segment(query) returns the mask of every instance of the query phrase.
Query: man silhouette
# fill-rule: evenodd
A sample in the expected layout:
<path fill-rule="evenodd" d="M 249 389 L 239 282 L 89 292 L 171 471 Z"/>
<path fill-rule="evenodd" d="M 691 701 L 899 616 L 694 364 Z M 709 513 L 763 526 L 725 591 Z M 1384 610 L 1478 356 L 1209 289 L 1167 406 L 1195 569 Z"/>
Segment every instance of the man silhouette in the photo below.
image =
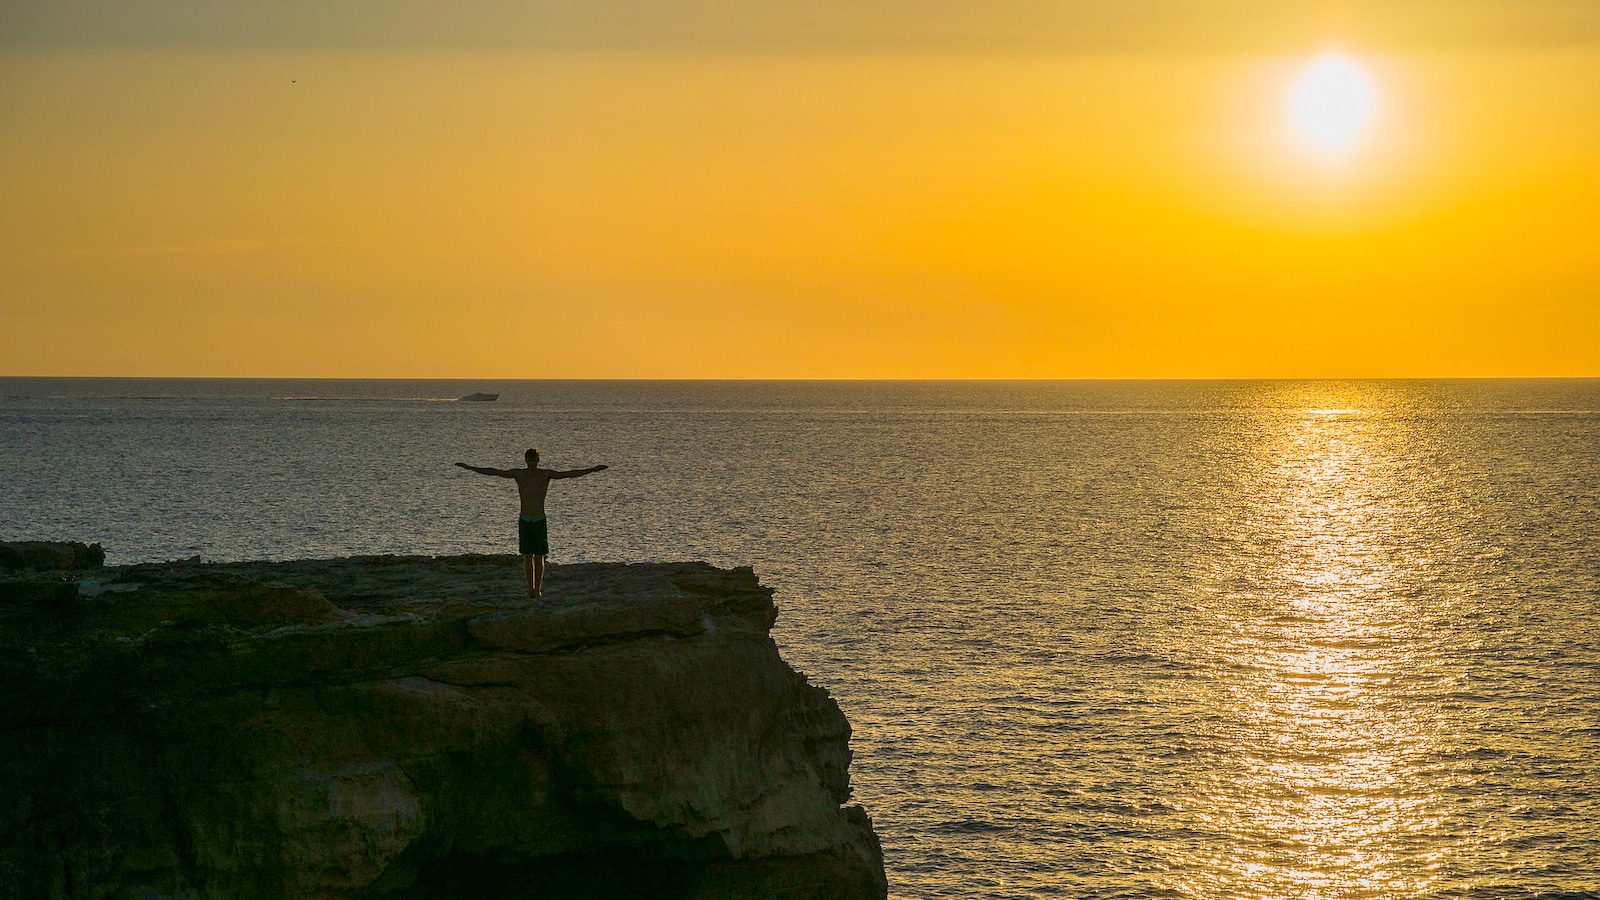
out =
<path fill-rule="evenodd" d="M 547 556 L 549 552 L 545 501 L 550 481 L 558 479 L 575 478 L 607 469 L 606 464 L 588 468 L 562 471 L 538 468 L 539 450 L 531 447 L 525 452 L 526 468 L 514 469 L 499 469 L 474 466 L 457 461 L 456 466 L 481 474 L 515 479 L 519 491 L 520 511 L 518 523 L 519 551 L 522 556 L 529 598 L 537 600 L 541 598 Z"/>

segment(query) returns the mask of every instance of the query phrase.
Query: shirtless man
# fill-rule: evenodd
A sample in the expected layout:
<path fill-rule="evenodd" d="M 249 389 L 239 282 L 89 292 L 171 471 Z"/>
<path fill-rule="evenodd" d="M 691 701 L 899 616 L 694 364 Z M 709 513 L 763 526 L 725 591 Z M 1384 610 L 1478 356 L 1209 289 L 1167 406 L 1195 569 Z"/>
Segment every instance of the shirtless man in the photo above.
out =
<path fill-rule="evenodd" d="M 541 598 L 547 556 L 549 552 L 545 501 L 550 481 L 557 479 L 575 478 L 607 469 L 605 464 L 582 469 L 560 471 L 538 468 L 539 452 L 536 447 L 525 452 L 526 468 L 508 470 L 474 466 L 459 462 L 454 465 L 480 474 L 511 478 L 516 481 L 520 497 L 519 534 L 519 549 L 523 560 L 529 597 L 536 600 Z"/>

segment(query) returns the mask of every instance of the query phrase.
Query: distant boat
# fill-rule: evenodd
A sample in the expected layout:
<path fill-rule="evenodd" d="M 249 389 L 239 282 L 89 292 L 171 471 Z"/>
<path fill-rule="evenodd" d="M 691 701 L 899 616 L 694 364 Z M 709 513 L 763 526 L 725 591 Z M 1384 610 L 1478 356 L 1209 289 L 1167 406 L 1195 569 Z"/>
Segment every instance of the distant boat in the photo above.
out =
<path fill-rule="evenodd" d="M 476 392 L 460 397 L 459 400 L 465 402 L 483 402 L 494 401 L 498 399 L 499 393 L 492 393 Z"/>

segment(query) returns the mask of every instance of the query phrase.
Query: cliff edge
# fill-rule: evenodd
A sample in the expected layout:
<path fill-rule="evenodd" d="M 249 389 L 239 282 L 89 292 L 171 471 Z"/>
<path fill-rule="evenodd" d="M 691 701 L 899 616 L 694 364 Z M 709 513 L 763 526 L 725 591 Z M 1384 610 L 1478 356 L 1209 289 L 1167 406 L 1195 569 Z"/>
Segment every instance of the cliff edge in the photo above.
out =
<path fill-rule="evenodd" d="M 783 662 L 769 634 L 777 610 L 749 569 L 721 570 L 702 564 L 552 566 L 544 608 L 526 608 L 515 556 L 379 557 L 274 563 L 102 566 L 91 554 L 62 552 L 0 574 L 0 825 L 0 897 L 275 898 L 884 898 L 886 891 L 880 848 L 864 810 L 848 804 L 849 725 L 834 701 Z"/>

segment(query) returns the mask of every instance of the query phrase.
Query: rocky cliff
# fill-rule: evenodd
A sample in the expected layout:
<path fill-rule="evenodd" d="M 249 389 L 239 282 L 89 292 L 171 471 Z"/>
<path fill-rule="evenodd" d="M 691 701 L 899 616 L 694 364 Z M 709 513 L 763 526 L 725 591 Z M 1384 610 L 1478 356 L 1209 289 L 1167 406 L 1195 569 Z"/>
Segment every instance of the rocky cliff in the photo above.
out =
<path fill-rule="evenodd" d="M 833 700 L 782 662 L 768 633 L 776 614 L 771 595 L 747 569 L 727 571 L 700 564 L 552 566 L 544 608 L 526 607 L 515 557 L 380 558 L 221 565 L 190 563 L 102 568 L 92 553 L 34 549 L 35 566 L 10 558 L 0 592 L 0 898 L 792 898 L 882 898 L 886 892 L 880 850 L 864 810 L 848 803 L 849 725 Z"/>

